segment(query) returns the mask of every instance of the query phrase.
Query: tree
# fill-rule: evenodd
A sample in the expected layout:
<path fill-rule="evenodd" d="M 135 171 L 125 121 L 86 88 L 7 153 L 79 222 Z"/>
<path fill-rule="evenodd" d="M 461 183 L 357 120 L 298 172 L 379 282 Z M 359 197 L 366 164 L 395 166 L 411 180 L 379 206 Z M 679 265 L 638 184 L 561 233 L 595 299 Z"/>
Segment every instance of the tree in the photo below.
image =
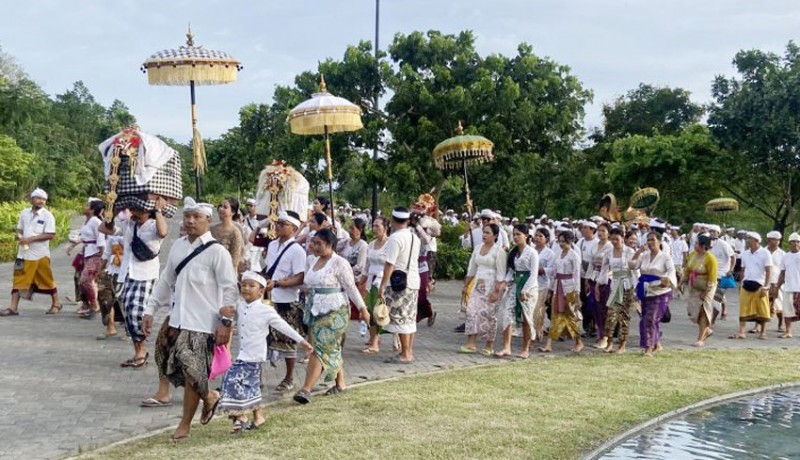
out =
<path fill-rule="evenodd" d="M 31 186 L 31 167 L 35 156 L 23 150 L 18 146 L 13 138 L 5 135 L 0 135 L 0 167 L 0 201 L 13 200 L 20 198 Z"/>
<path fill-rule="evenodd" d="M 712 94 L 715 100 L 710 110 L 709 123 L 713 134 L 727 151 L 725 157 L 717 159 L 729 179 L 721 184 L 724 189 L 771 220 L 775 230 L 783 231 L 789 222 L 795 222 L 794 210 L 800 195 L 800 174 L 798 158 L 800 143 L 800 47 L 789 41 L 784 57 L 758 50 L 739 51 L 733 61 L 740 78 L 716 76 L 712 87 Z"/>

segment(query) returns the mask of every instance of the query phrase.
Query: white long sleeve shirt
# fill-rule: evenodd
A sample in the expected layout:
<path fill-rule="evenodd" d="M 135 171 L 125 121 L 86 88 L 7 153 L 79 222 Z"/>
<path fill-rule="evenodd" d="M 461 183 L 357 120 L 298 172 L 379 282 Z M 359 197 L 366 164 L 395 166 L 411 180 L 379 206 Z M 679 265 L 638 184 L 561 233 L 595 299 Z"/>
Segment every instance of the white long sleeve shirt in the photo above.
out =
<path fill-rule="evenodd" d="M 174 290 L 174 306 L 171 311 L 169 325 L 176 328 L 212 334 L 218 322 L 218 310 L 224 306 L 236 306 L 238 298 L 237 278 L 234 271 L 230 253 L 221 245 L 215 243 L 187 263 L 178 276 L 175 271 L 177 266 L 198 247 L 214 239 L 209 231 L 191 242 L 187 237 L 182 237 L 173 243 L 166 265 L 155 287 L 144 312 L 147 315 L 153 315 L 158 308 L 165 307 L 169 308 L 172 303 Z"/>
<path fill-rule="evenodd" d="M 247 362 L 265 362 L 267 358 L 267 344 L 266 339 L 271 326 L 286 336 L 299 343 L 303 341 L 303 337 L 286 322 L 277 312 L 273 306 L 265 303 L 259 299 L 248 303 L 244 299 L 240 299 L 237 306 L 237 326 L 239 337 L 239 347 L 236 359 Z"/>

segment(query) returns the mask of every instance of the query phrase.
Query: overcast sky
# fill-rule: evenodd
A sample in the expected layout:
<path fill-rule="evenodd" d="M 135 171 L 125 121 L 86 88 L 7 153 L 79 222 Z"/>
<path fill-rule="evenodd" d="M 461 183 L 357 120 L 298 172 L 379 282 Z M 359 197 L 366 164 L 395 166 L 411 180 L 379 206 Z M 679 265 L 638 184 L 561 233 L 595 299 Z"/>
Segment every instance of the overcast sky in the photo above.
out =
<path fill-rule="evenodd" d="M 128 105 L 145 131 L 163 134 L 185 142 L 191 137 L 188 87 L 149 86 L 139 67 L 154 52 L 184 44 L 187 22 L 192 24 L 196 44 L 227 52 L 242 61 L 244 68 L 237 83 L 197 88 L 199 127 L 206 138 L 216 137 L 238 123 L 238 109 L 249 102 L 270 103 L 275 84 L 290 85 L 297 73 L 311 69 L 327 57 L 341 58 L 347 45 L 374 38 L 375 0 L 160 0 L 82 0 L 70 2 L 59 0 L 3 0 L 0 18 L 0 44 L 51 96 L 68 90 L 74 81 L 82 80 L 101 104 L 108 106 L 116 98 Z M 795 39 L 800 28 L 800 3 L 796 0 L 580 0 L 381 0 L 380 45 L 384 50 L 395 34 L 434 29 L 453 34 L 469 28 L 476 34 L 479 53 L 513 55 L 520 41 L 532 44 L 534 52 L 571 67 L 573 72 L 595 95 L 594 105 L 587 107 L 586 127 L 600 125 L 600 106 L 643 82 L 687 88 L 698 103 L 709 100 L 711 79 L 718 74 L 733 75 L 731 59 L 738 50 L 756 48 L 782 54 L 788 41 Z"/>

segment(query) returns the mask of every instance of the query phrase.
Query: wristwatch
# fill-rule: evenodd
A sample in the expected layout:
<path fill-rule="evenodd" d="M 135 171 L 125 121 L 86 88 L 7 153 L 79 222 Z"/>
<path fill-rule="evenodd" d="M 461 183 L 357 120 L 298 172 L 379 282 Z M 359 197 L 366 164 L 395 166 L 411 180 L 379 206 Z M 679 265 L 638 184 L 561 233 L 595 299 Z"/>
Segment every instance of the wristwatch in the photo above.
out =
<path fill-rule="evenodd" d="M 221 316 L 219 318 L 222 325 L 226 327 L 230 327 L 232 326 L 233 318 Z"/>

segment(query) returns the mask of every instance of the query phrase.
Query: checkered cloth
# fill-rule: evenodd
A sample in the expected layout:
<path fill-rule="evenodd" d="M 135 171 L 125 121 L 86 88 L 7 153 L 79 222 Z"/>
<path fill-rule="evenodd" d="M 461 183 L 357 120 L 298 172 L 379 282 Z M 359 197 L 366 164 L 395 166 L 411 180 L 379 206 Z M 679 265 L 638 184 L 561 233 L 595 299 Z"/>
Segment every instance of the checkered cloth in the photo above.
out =
<path fill-rule="evenodd" d="M 124 284 L 122 296 L 122 300 L 125 313 L 125 323 L 126 329 L 132 341 L 139 343 L 145 340 L 145 336 L 142 330 L 142 324 L 145 307 L 154 287 L 156 280 L 147 280 L 141 281 L 128 278 Z"/>
<path fill-rule="evenodd" d="M 143 185 L 139 185 L 134 177 L 130 175 L 129 164 L 130 158 L 126 155 L 120 155 L 121 162 L 119 169 L 120 179 L 116 190 L 118 197 L 115 206 L 115 213 L 127 208 L 136 208 L 148 210 L 154 210 L 155 200 L 148 200 L 148 195 L 159 195 L 169 199 L 179 200 L 183 198 L 181 164 L 180 155 L 176 152 L 171 159 L 158 169 L 150 181 Z M 165 217 L 170 218 L 176 214 L 178 209 L 174 204 L 168 204 L 164 210 Z M 109 192 L 108 183 L 105 184 L 105 192 Z"/>
<path fill-rule="evenodd" d="M 179 60 L 188 59 L 230 60 L 234 60 L 234 58 L 223 51 L 209 50 L 201 46 L 182 46 L 177 49 L 168 49 L 160 51 L 150 57 L 147 61 L 153 61 L 175 59 Z"/>

